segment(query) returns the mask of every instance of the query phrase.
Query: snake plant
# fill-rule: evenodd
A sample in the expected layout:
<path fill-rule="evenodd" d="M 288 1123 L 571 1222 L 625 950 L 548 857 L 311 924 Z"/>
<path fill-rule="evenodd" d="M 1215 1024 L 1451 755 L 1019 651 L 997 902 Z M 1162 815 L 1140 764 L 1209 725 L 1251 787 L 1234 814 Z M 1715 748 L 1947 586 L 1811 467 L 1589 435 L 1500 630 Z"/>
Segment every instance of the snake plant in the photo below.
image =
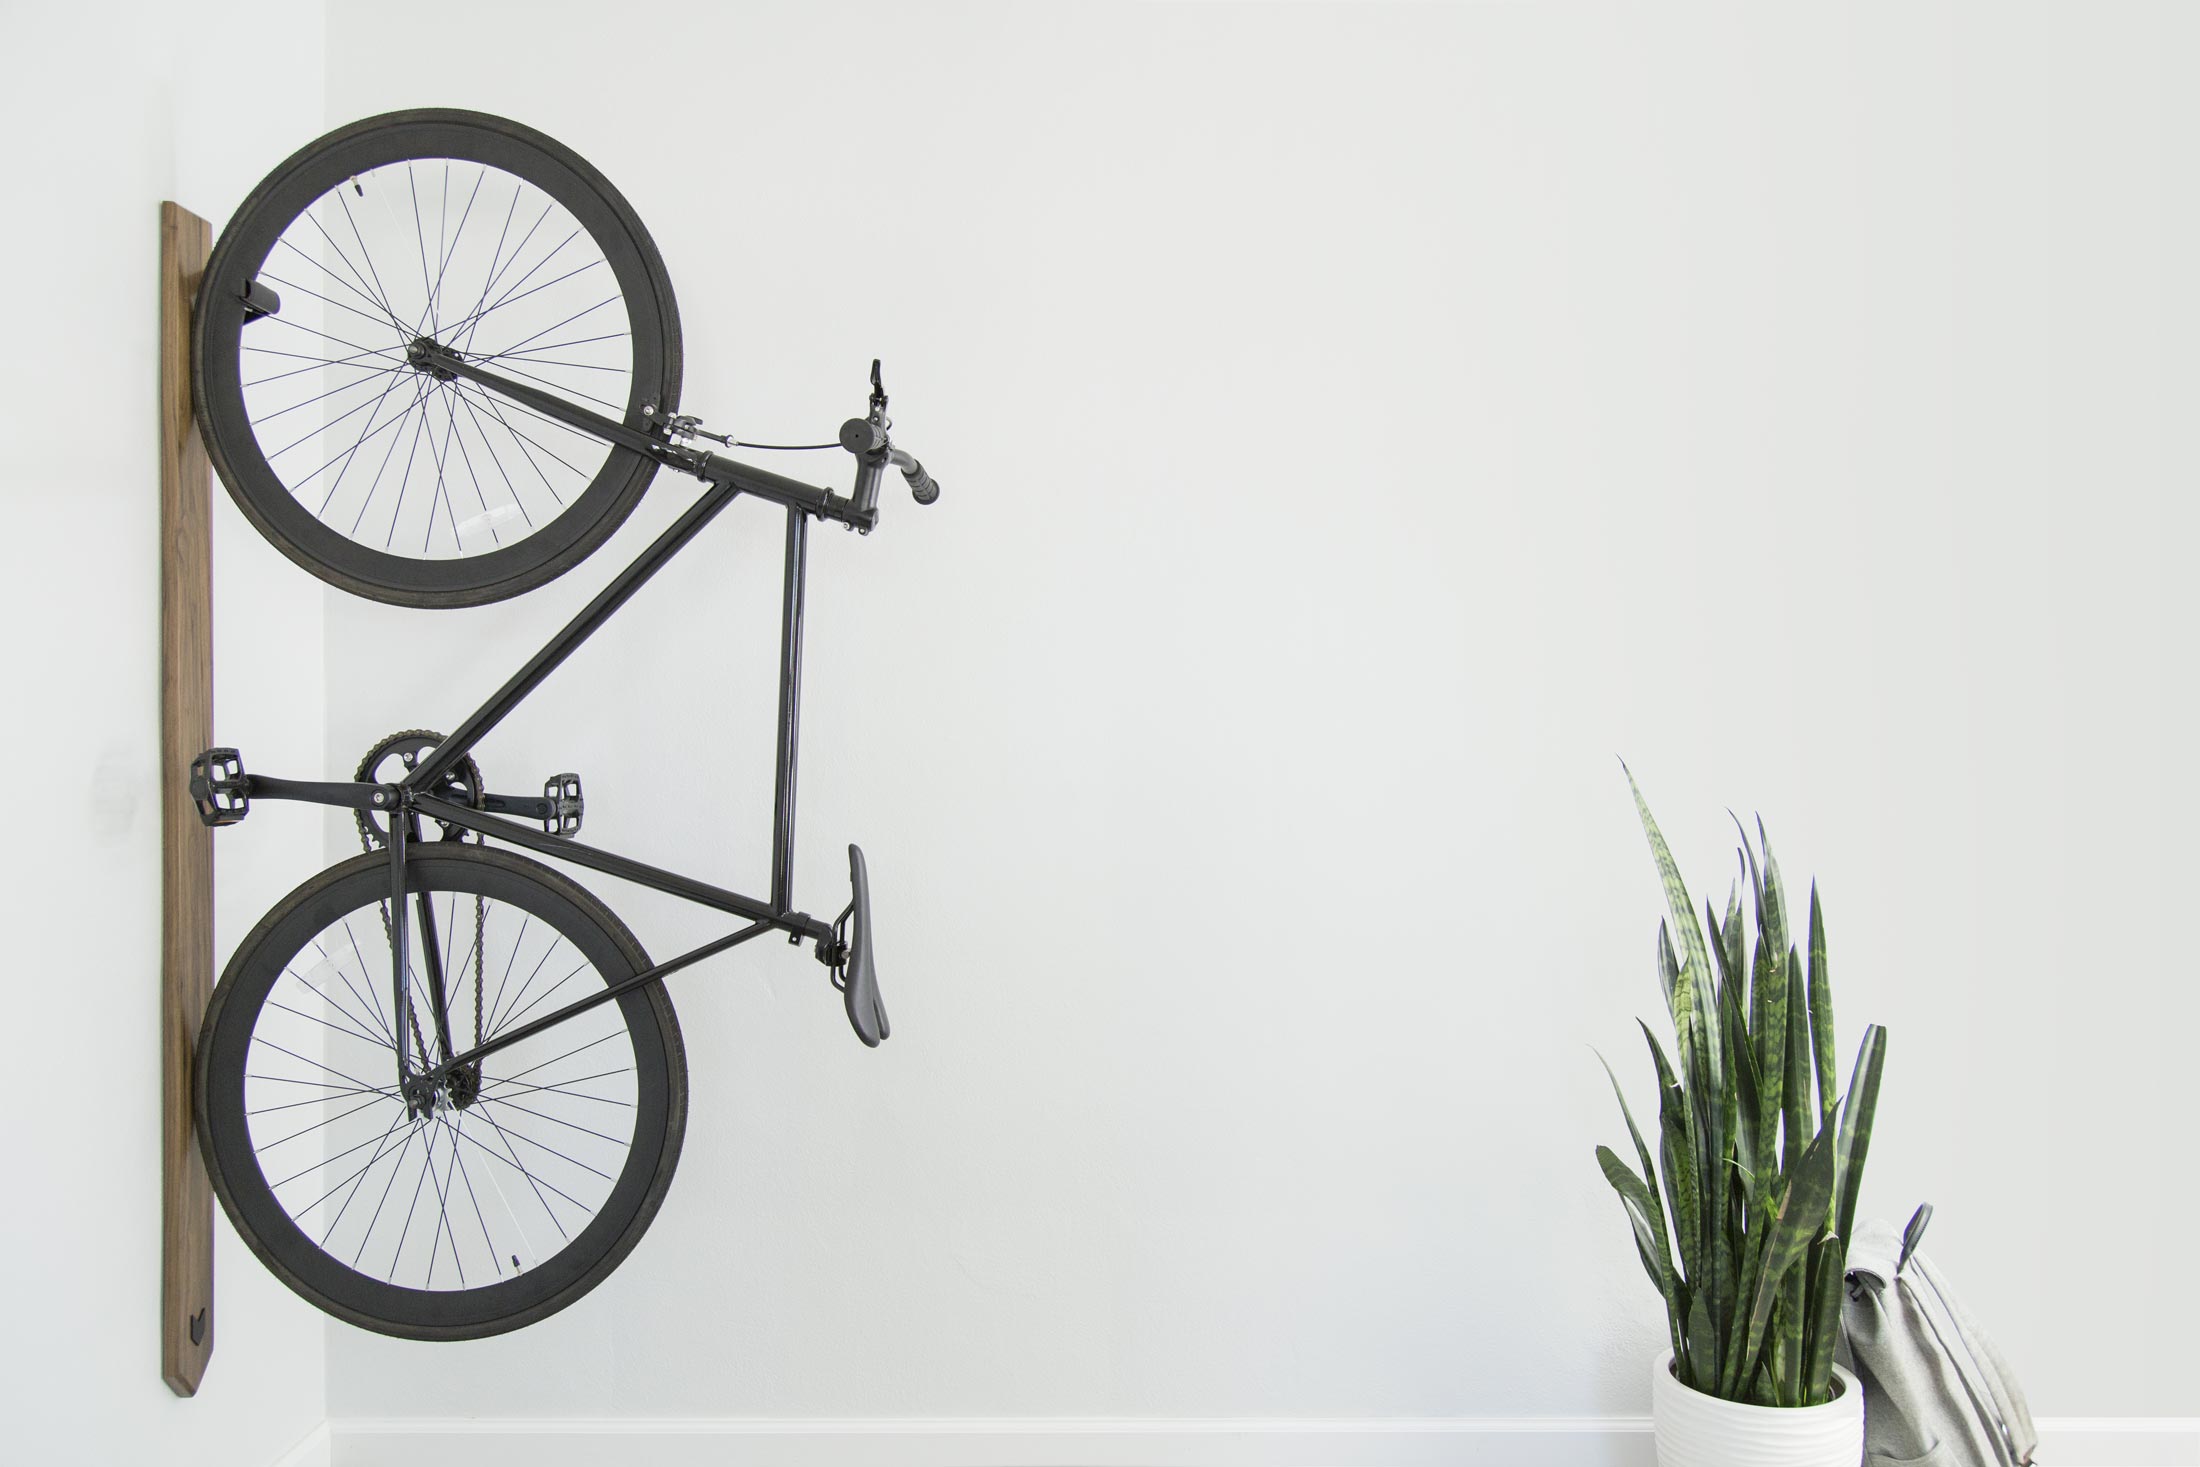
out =
<path fill-rule="evenodd" d="M 1759 820 L 1755 849 L 1743 830 L 1737 878 L 1723 916 L 1707 902 L 1699 920 L 1675 862 L 1630 771 L 1628 778 L 1671 913 L 1658 932 L 1656 962 L 1674 1033 L 1673 1058 L 1642 1024 L 1659 1084 L 1655 1152 L 1646 1140 L 1607 1061 L 1640 1171 L 1605 1146 L 1596 1148 L 1597 1162 L 1626 1210 L 1642 1264 L 1664 1302 L 1676 1371 L 1681 1383 L 1721 1398 L 1770 1406 L 1810 1406 L 1830 1401 L 1846 1248 L 1867 1155 L 1886 1049 L 1884 1029 L 1865 1028 L 1845 1094 L 1839 1091 L 1823 915 L 1815 883 L 1810 894 L 1806 955 L 1797 946 L 1779 870 Z M 1744 878 L 1755 942 L 1745 929 Z"/>

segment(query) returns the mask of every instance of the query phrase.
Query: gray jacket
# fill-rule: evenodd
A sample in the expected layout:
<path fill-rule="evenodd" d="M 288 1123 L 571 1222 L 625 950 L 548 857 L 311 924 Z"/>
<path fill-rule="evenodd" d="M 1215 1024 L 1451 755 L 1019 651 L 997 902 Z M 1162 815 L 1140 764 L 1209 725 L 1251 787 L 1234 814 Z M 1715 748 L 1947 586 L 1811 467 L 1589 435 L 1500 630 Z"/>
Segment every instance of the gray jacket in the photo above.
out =
<path fill-rule="evenodd" d="M 1902 1237 L 1884 1220 L 1862 1224 L 1847 1250 L 1842 1355 L 1862 1382 L 1866 1396 L 1866 1467 L 2027 1467 L 2038 1442 L 2022 1393 L 2007 1365 L 1939 1273 L 1915 1247 L 1932 1212 L 1929 1206 L 1921 1208 Z"/>

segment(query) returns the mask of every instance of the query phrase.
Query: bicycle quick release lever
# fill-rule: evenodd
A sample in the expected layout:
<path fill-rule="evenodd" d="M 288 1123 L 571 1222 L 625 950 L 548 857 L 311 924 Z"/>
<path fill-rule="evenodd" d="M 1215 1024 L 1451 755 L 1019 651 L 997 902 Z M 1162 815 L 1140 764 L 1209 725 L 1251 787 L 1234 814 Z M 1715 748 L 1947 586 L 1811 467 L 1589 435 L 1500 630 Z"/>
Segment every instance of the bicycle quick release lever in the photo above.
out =
<path fill-rule="evenodd" d="M 892 444 L 889 435 L 891 420 L 886 416 L 888 399 L 882 385 L 880 360 L 874 359 L 871 369 L 872 390 L 867 418 L 851 418 L 840 427 L 839 439 L 842 446 L 858 458 L 859 466 L 853 501 L 857 518 L 866 518 L 875 511 L 881 474 L 888 463 L 901 471 L 917 503 L 928 505 L 939 499 L 940 485 L 915 457 Z"/>

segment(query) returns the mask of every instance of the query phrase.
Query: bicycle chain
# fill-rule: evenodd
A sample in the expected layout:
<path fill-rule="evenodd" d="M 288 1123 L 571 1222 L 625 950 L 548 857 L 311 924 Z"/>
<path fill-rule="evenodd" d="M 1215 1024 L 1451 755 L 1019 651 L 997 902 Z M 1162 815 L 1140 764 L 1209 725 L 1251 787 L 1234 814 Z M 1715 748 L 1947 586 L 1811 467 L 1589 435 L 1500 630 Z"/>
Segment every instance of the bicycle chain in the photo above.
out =
<path fill-rule="evenodd" d="M 474 943 L 474 1042 L 478 1047 L 483 1037 L 485 899 L 476 893 L 476 933 Z M 383 755 L 401 740 L 422 739 L 439 744 L 444 736 L 431 730 L 402 730 L 378 741 L 363 758 L 354 779 L 368 782 Z M 355 822 L 364 852 L 371 854 L 384 843 L 367 811 L 356 811 Z M 477 764 L 470 756 L 461 761 L 472 806 L 479 807 L 484 787 Z M 423 1068 L 430 1064 L 415 1005 L 406 1004 L 406 1011 Z M 386 901 L 377 904 L 394 961 L 396 945 L 389 906 Z M 399 818 L 394 810 L 388 818 Z"/>

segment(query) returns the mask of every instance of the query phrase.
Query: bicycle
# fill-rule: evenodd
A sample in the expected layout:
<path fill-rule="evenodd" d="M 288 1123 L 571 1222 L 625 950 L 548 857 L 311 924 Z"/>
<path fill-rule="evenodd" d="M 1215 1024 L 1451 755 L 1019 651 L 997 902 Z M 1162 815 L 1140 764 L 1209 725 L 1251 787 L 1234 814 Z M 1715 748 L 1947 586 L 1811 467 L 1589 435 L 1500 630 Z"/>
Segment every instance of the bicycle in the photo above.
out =
<path fill-rule="evenodd" d="M 899 469 L 920 504 L 937 500 L 938 483 L 892 439 L 879 363 L 872 363 L 869 406 L 828 444 L 747 444 L 678 412 L 682 339 L 671 285 L 656 247 L 625 198 L 577 154 L 530 128 L 485 114 L 436 109 L 375 116 L 322 137 L 277 167 L 230 220 L 206 265 L 193 323 L 194 408 L 211 461 L 247 519 L 297 564 L 347 592 L 430 609 L 484 604 L 530 590 L 578 564 L 618 527 L 660 468 L 694 475 L 705 486 L 692 505 L 449 735 L 414 729 L 377 743 L 349 781 L 300 781 L 247 772 L 236 748 L 207 749 L 193 761 L 191 791 L 207 825 L 237 824 L 257 800 L 299 800 L 353 811 L 365 850 L 299 885 L 259 922 L 228 962 L 200 1027 L 194 1078 L 195 1120 L 212 1187 L 246 1244 L 288 1287 L 333 1316 L 399 1338 L 464 1340 L 518 1328 L 565 1308 L 603 1280 L 636 1246 L 664 1198 L 680 1153 L 687 1107 L 686 1057 L 664 978 L 770 931 L 813 945 L 865 1046 L 890 1035 L 875 971 L 867 864 L 850 844 L 850 901 L 830 922 L 792 905 L 796 772 L 808 533 L 813 518 L 870 533 L 886 469 Z M 539 796 L 489 792 L 473 748 L 731 502 L 743 494 L 786 509 L 770 896 L 756 898 L 578 842 L 586 800 L 577 774 L 552 775 Z M 629 880 L 727 914 L 744 925 L 665 962 L 656 962 L 603 902 L 535 855 Z M 698 442 L 761 450 L 842 448 L 856 459 L 847 496 L 721 456 Z"/>

